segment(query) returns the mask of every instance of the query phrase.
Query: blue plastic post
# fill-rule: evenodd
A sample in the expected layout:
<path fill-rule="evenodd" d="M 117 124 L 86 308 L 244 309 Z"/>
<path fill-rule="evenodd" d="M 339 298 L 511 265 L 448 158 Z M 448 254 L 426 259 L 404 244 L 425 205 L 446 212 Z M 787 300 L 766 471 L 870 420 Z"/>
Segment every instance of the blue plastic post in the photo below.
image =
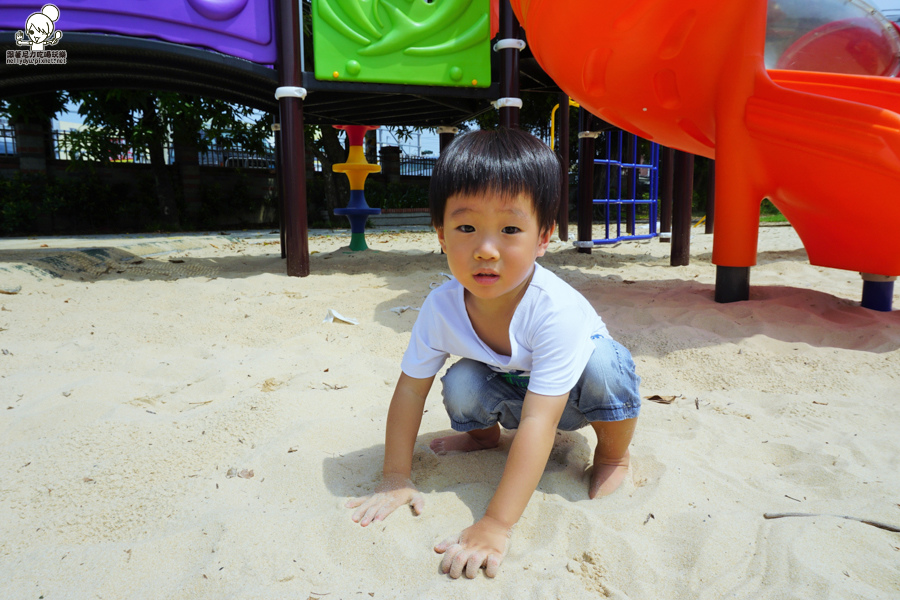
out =
<path fill-rule="evenodd" d="M 357 251 L 368 249 L 365 239 L 365 231 L 367 219 L 371 215 L 376 215 L 381 213 L 381 209 L 369 207 L 366 202 L 363 190 L 351 190 L 350 195 L 350 200 L 346 208 L 338 208 L 334 209 L 334 214 L 346 216 L 350 222 L 351 226 L 351 239 L 350 250 Z"/>

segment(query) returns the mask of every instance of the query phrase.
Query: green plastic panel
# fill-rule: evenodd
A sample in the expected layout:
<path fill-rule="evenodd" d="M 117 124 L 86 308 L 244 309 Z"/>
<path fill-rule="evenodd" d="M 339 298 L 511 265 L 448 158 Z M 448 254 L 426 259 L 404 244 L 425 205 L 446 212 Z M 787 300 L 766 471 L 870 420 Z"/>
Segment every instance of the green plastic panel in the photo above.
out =
<path fill-rule="evenodd" d="M 312 0 L 315 77 L 321 80 L 466 87 L 488 87 L 491 83 L 490 60 L 491 56 L 489 0 Z"/>

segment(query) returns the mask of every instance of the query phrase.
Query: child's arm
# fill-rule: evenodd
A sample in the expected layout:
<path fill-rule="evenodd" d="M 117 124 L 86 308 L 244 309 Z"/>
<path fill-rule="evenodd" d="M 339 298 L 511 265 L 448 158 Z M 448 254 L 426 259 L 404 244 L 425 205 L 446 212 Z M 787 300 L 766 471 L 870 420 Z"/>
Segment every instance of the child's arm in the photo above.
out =
<path fill-rule="evenodd" d="M 397 508 L 405 504 L 410 504 L 417 514 L 421 514 L 425 499 L 416 489 L 410 479 L 413 451 L 422 416 L 426 398 L 435 377 L 416 379 L 401 373 L 392 398 L 387 418 L 384 465 L 382 482 L 378 485 L 372 495 L 351 500 L 345 505 L 349 508 L 357 508 L 351 518 L 365 527 L 372 522 L 383 520 Z"/>
<path fill-rule="evenodd" d="M 445 554 L 441 564 L 442 571 L 455 578 L 460 576 L 465 568 L 466 577 L 474 577 L 481 566 L 486 566 L 486 576 L 494 577 L 508 549 L 512 528 L 521 516 L 543 473 L 555 439 L 557 427 L 568 399 L 568 393 L 561 396 L 544 396 L 527 392 L 524 400 L 522 414 L 518 430 L 513 441 L 501 481 L 482 519 L 459 534 L 443 541 L 435 547 L 436 552 Z"/>

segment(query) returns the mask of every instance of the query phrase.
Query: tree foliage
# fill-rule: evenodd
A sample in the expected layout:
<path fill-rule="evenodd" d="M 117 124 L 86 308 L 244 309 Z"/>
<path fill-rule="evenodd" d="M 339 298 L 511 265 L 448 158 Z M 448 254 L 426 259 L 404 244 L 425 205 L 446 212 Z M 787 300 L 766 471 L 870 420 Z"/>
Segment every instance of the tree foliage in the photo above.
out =
<path fill-rule="evenodd" d="M 105 160 L 120 153 L 123 145 L 136 151 L 146 151 L 150 146 L 171 140 L 175 143 L 195 147 L 200 151 L 206 151 L 214 140 L 217 145 L 228 148 L 239 146 L 250 151 L 264 152 L 266 139 L 270 134 L 271 116 L 257 117 L 252 109 L 212 99 L 168 92 L 159 93 L 135 90 L 117 90 L 73 92 L 70 99 L 79 103 L 78 112 L 84 119 L 86 129 L 74 133 L 78 144 L 76 150 L 85 151 L 90 158 Z"/>
<path fill-rule="evenodd" d="M 58 91 L 4 99 L 0 99 L 0 115 L 4 115 L 12 124 L 47 123 L 65 108 L 67 101 L 66 92 Z"/>
<path fill-rule="evenodd" d="M 236 147 L 261 154 L 267 151 L 266 140 L 270 136 L 272 117 L 268 114 L 259 114 L 249 108 L 212 99 L 168 92 L 113 89 L 98 91 L 51 92 L 0 101 L 0 114 L 5 115 L 11 123 L 39 123 L 49 132 L 51 120 L 70 103 L 75 103 L 86 127 L 66 135 L 67 152 L 83 160 L 71 163 L 73 167 L 82 166 L 90 171 L 92 161 L 104 163 L 132 152 L 138 155 L 149 156 L 161 223 L 171 229 L 181 226 L 179 210 L 180 189 L 173 184 L 165 149 L 170 141 L 175 148 L 181 147 L 193 152 L 204 152 L 213 144 L 226 149 Z"/>
<path fill-rule="evenodd" d="M 166 225 L 174 228 L 180 225 L 177 188 L 173 183 L 168 168 L 164 149 L 170 139 L 174 146 L 183 146 L 195 151 L 206 151 L 213 142 L 226 148 L 238 146 L 248 151 L 265 152 L 265 139 L 269 136 L 270 115 L 257 116 L 250 108 L 231 104 L 218 100 L 168 92 L 114 89 L 102 91 L 72 92 L 69 97 L 79 104 L 78 113 L 83 117 L 86 128 L 68 135 L 69 151 L 89 160 L 106 161 L 125 154 L 128 150 L 149 156 L 161 218 Z"/>

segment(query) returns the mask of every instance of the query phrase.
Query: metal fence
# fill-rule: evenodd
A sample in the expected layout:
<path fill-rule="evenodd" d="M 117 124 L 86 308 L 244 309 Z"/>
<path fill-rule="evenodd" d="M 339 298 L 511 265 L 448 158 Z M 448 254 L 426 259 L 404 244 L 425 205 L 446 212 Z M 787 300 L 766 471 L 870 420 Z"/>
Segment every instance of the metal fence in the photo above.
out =
<path fill-rule="evenodd" d="M 275 155 L 273 151 L 261 154 L 236 147 L 212 146 L 198 153 L 198 161 L 201 166 L 210 166 L 270 169 L 275 169 Z M 84 156 L 76 147 L 67 131 L 54 130 L 50 133 L 53 156 L 56 160 L 79 161 L 77 160 L 92 160 L 93 157 Z M 400 176 L 430 176 L 438 157 L 400 155 Z M 109 157 L 109 161 L 116 163 L 151 164 L 150 155 L 146 150 L 136 150 L 127 146 L 123 139 L 119 143 L 120 149 Z M 17 152 L 15 130 L 11 128 L 0 128 L 0 156 L 15 156 Z M 175 164 L 174 146 L 169 142 L 163 144 L 163 154 L 167 164 Z M 313 166 L 315 172 L 322 172 L 322 163 L 314 157 Z"/>
<path fill-rule="evenodd" d="M 92 157 L 82 155 L 72 141 L 69 132 L 53 130 L 50 135 L 55 159 L 75 161 L 82 160 L 92 160 Z M 117 152 L 111 153 L 108 161 L 116 163 L 151 164 L 150 153 L 145 150 L 136 150 L 130 147 L 122 140 L 110 140 L 120 148 Z M 162 151 L 168 165 L 174 163 L 174 150 L 170 143 L 165 143 Z"/>
<path fill-rule="evenodd" d="M 434 166 L 437 161 L 437 157 L 407 156 L 401 156 L 400 161 L 400 176 L 431 176 Z"/>
<path fill-rule="evenodd" d="M 212 146 L 205 150 L 198 152 L 198 161 L 201 166 L 213 166 L 251 168 L 263 168 L 270 169 L 275 167 L 275 159 L 273 151 L 261 154 L 234 147 Z M 51 134 L 54 153 L 54 158 L 61 160 L 82 160 L 82 157 L 71 142 L 68 132 L 54 130 Z M 112 162 L 139 164 L 151 164 L 150 154 L 145 150 L 136 150 L 127 146 L 123 140 L 119 143 L 121 150 L 108 158 Z M 169 142 L 164 142 L 163 147 L 163 155 L 167 164 L 175 164 L 174 146 Z"/>
<path fill-rule="evenodd" d="M 14 129 L 4 127 L 0 129 L 0 155 L 17 155 L 16 146 L 15 133 Z"/>
<path fill-rule="evenodd" d="M 268 152 L 263 155 L 238 148 L 227 148 L 216 146 L 212 146 L 207 150 L 199 153 L 199 164 L 205 166 L 239 167 L 242 168 L 258 168 L 275 169 L 275 157 L 274 152 Z"/>

